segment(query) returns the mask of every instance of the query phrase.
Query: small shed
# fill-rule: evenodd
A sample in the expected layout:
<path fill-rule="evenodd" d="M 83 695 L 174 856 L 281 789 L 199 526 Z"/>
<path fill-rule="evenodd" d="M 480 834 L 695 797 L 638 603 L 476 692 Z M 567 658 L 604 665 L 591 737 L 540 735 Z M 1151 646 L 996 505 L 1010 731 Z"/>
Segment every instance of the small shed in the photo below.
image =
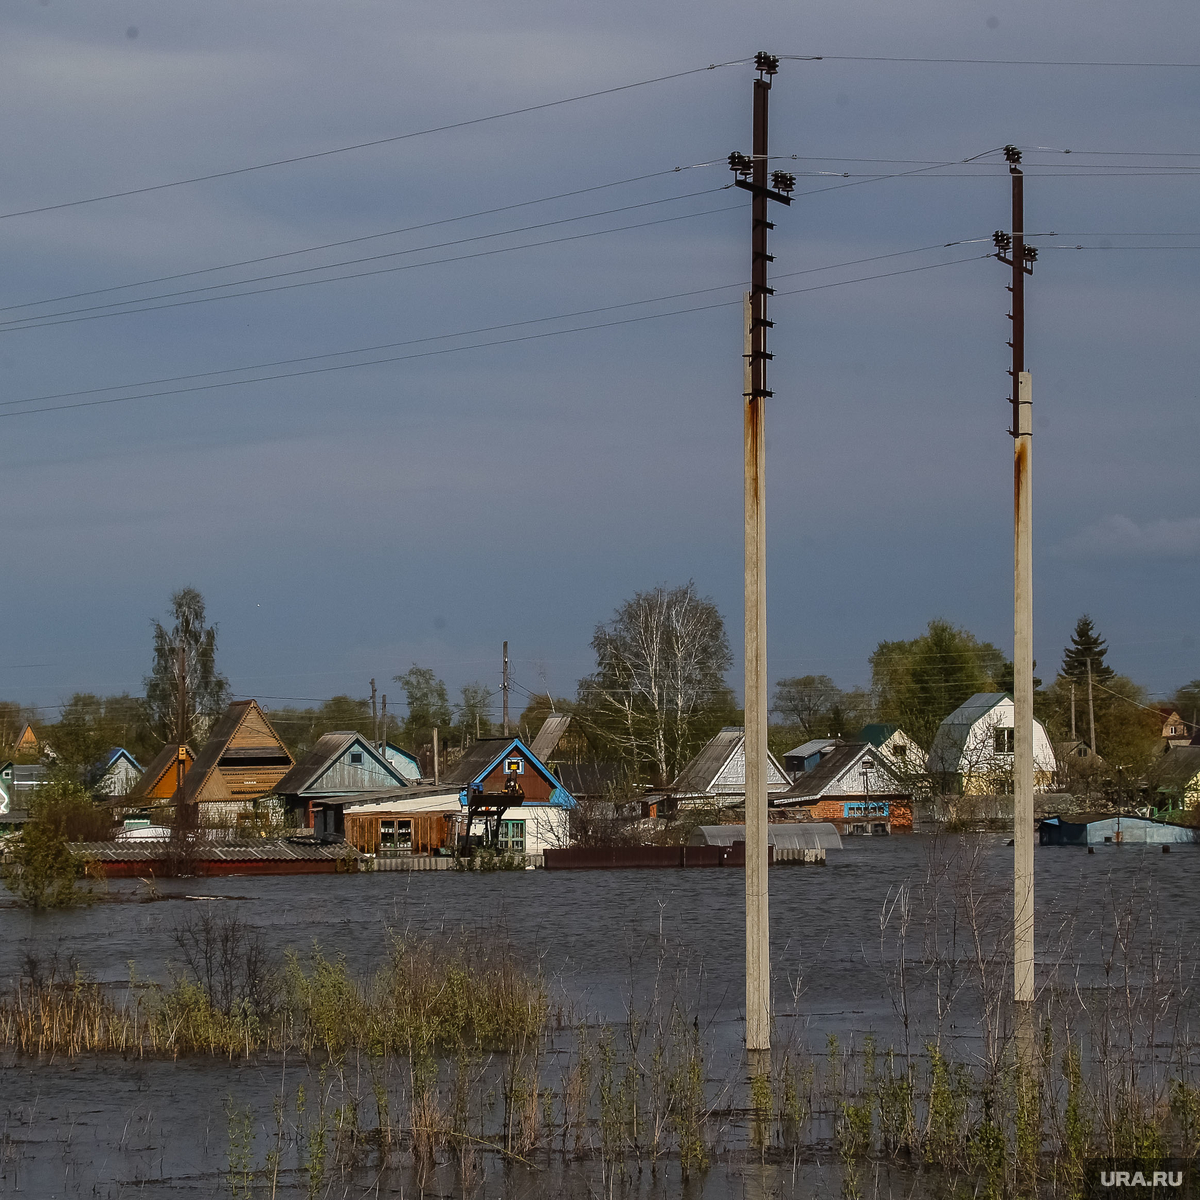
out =
<path fill-rule="evenodd" d="M 1099 813 L 1077 813 L 1043 819 L 1039 826 L 1039 840 L 1041 845 L 1067 845 L 1090 846 L 1109 844 L 1120 845 L 1166 845 L 1195 843 L 1197 832 L 1194 828 L 1157 821 L 1146 818 Z"/>

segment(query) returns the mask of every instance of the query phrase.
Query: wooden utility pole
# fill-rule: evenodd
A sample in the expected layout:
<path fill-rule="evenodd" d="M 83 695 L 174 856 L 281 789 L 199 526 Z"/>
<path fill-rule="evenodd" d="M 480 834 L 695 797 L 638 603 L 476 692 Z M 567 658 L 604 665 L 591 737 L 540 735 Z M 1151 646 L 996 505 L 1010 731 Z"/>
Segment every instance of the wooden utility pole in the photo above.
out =
<path fill-rule="evenodd" d="M 1088 658 L 1087 664 L 1088 702 L 1090 748 L 1094 756 L 1096 750 L 1093 687 L 1092 658 Z"/>
<path fill-rule="evenodd" d="M 502 684 L 503 700 L 503 735 L 506 737 L 510 736 L 509 721 L 509 691 L 510 687 L 509 678 L 508 644 L 506 640 L 503 644 L 503 680 Z"/>
<path fill-rule="evenodd" d="M 379 737 L 379 728 L 376 693 L 376 682 L 374 678 L 370 679 L 371 698 L 371 710 L 373 725 L 373 741 L 378 745 Z"/>
<path fill-rule="evenodd" d="M 773 394 L 767 388 L 767 330 L 772 326 L 767 317 L 767 264 L 771 259 L 767 249 L 769 199 L 790 205 L 788 193 L 795 188 L 795 176 L 775 171 L 768 186 L 768 116 L 771 79 L 778 69 L 778 57 L 761 52 L 756 55 L 753 100 L 752 155 L 730 154 L 729 165 L 736 175 L 735 185 L 752 193 L 751 288 L 744 302 L 745 347 L 743 380 L 744 446 L 745 663 L 744 714 L 746 864 L 745 869 L 746 932 L 746 1047 L 753 1051 L 770 1049 L 770 969 L 768 885 L 768 796 L 766 622 L 765 470 L 765 400 Z"/>
<path fill-rule="evenodd" d="M 381 723 L 382 731 L 379 738 L 378 747 L 381 753 L 386 759 L 387 737 L 388 730 L 387 721 L 387 698 L 386 693 L 382 695 L 381 710 Z"/>
<path fill-rule="evenodd" d="M 1076 714 L 1075 691 L 1075 683 L 1073 679 L 1070 684 L 1071 710 L 1071 739 L 1073 743 L 1076 739 Z"/>
<path fill-rule="evenodd" d="M 177 806 L 184 802 L 184 779 L 186 771 L 185 747 L 188 739 L 187 687 L 186 678 L 186 649 L 181 637 L 177 650 L 177 744 L 176 759 L 177 789 L 176 794 Z M 175 818 L 178 822 L 179 814 L 177 810 Z"/>
<path fill-rule="evenodd" d="M 1012 194 L 1012 234 L 996 231 L 996 257 L 1011 267 L 1012 371 L 1012 436 L 1014 440 L 1014 688 L 1014 999 L 1026 1012 L 1034 997 L 1034 777 L 1032 515 L 1032 377 L 1025 369 L 1025 276 L 1032 273 L 1037 250 L 1025 246 L 1021 151 L 1011 144 L 1004 149 L 1010 171 Z"/>
<path fill-rule="evenodd" d="M 440 780 L 439 751 L 439 731 L 436 725 L 433 729 L 432 745 L 433 755 L 433 776 L 435 785 L 439 784 Z"/>

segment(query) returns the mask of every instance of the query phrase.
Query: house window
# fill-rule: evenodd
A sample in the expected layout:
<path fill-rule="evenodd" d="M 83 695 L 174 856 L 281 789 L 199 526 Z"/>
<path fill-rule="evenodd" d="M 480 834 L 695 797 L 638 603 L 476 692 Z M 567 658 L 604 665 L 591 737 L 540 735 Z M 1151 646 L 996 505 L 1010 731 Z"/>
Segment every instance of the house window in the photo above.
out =
<path fill-rule="evenodd" d="M 906 758 L 908 746 L 904 744 L 898 744 L 893 749 L 892 754 L 897 758 Z"/>
<path fill-rule="evenodd" d="M 523 853 L 525 849 L 525 820 L 504 820 L 500 822 L 499 849 L 503 851 L 511 851 Z"/>
<path fill-rule="evenodd" d="M 524 760 L 518 757 L 507 758 L 505 765 L 505 773 L 510 774 L 524 774 Z"/>
<path fill-rule="evenodd" d="M 380 845 L 386 847 L 393 847 L 396 845 L 395 836 L 395 822 L 390 820 L 384 820 L 380 822 Z"/>
<path fill-rule="evenodd" d="M 994 753 L 1001 755 L 1010 755 L 1014 753 L 1014 729 L 1001 727 L 993 730 L 994 748 Z"/>
<path fill-rule="evenodd" d="M 350 761 L 351 765 L 362 765 L 364 757 L 362 751 L 352 751 L 350 754 Z"/>
<path fill-rule="evenodd" d="M 398 849 L 411 851 L 412 847 L 412 820 L 398 820 L 396 823 L 396 845 Z"/>

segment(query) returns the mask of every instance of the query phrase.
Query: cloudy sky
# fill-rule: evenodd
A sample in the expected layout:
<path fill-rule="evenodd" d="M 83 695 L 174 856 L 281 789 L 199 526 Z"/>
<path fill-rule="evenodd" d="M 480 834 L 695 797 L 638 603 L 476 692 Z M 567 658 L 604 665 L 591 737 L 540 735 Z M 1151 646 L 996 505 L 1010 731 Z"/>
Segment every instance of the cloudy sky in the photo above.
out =
<path fill-rule="evenodd" d="M 137 689 L 150 661 L 149 624 L 180 585 L 200 587 L 220 628 L 220 663 L 241 696 L 322 698 L 428 664 L 451 684 L 498 680 L 501 640 L 509 640 L 518 687 L 569 694 L 590 665 L 591 630 L 635 590 L 689 580 L 718 602 L 737 646 L 741 619 L 740 289 L 748 275 L 748 209 L 722 160 L 749 145 L 750 66 L 722 64 L 763 49 L 822 61 L 784 60 L 772 94 L 772 143 L 806 194 L 777 216 L 768 492 L 771 676 L 823 671 L 845 685 L 865 682 L 876 641 L 914 636 L 937 615 L 1011 648 L 1011 494 L 1005 270 L 987 255 L 992 231 L 1009 225 L 1004 143 L 1024 148 L 1028 221 L 1042 254 L 1029 289 L 1028 363 L 1034 375 L 1037 651 L 1045 676 L 1082 611 L 1111 641 L 1110 663 L 1160 692 L 1200 675 L 1196 371 L 1200 68 L 883 62 L 904 57 L 1163 63 L 1200 60 L 1200 10 L 1189 0 L 969 0 L 676 3 L 451 0 L 445 3 L 11 0 L 0 12 L 0 323 L 1 697 L 49 707 L 77 690 Z M 481 122 L 477 119 L 596 92 L 604 94 Z"/>

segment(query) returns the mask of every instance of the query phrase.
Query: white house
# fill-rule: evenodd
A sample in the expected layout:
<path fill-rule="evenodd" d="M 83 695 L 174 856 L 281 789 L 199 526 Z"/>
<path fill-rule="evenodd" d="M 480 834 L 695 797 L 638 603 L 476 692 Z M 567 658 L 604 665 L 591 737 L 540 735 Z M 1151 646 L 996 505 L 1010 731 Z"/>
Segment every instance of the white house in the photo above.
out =
<path fill-rule="evenodd" d="M 1012 789 L 1015 715 L 1013 697 L 1006 693 L 977 693 L 943 720 L 935 736 L 927 761 L 927 769 L 931 774 L 954 777 L 963 794 L 972 795 L 1009 793 Z M 1056 766 L 1054 750 L 1044 724 L 1034 718 L 1034 790 L 1047 791 L 1051 787 Z"/>
<path fill-rule="evenodd" d="M 122 748 L 117 748 L 112 751 L 101 776 L 95 787 L 97 793 L 113 797 L 128 795 L 143 775 L 143 770 L 129 752 Z"/>

